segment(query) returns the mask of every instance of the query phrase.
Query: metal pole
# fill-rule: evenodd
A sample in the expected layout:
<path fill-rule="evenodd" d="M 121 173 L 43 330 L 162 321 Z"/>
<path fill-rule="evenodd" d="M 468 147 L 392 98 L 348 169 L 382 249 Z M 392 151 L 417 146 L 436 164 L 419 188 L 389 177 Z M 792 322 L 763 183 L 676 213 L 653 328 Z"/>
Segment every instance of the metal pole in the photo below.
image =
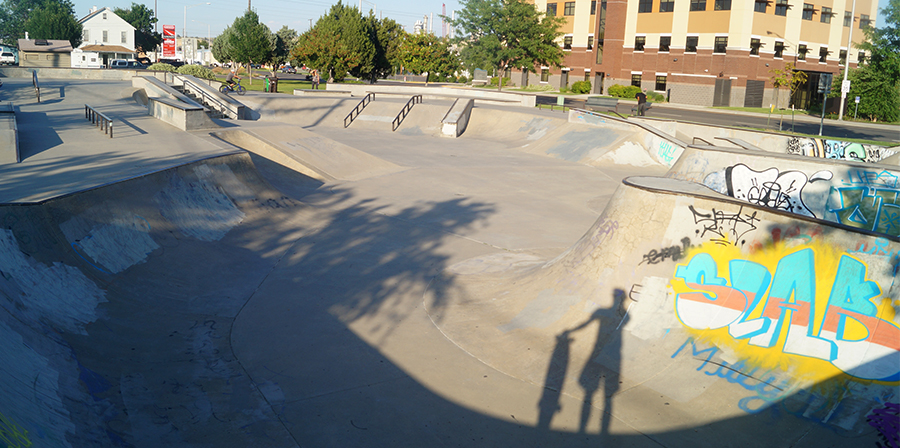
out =
<path fill-rule="evenodd" d="M 826 93 L 823 92 L 822 96 L 823 96 L 822 112 L 821 116 L 819 133 L 817 135 L 822 136 L 824 120 L 825 111 L 825 107 Z"/>
<path fill-rule="evenodd" d="M 852 46 L 853 19 L 855 14 L 855 10 L 856 0 L 853 0 L 851 11 L 851 18 L 850 29 L 848 35 L 847 56 L 845 60 L 845 67 L 843 77 L 841 97 L 839 113 L 839 120 L 843 120 L 843 111 L 845 106 L 846 92 L 843 91 L 843 84 L 847 82 L 850 60 L 850 50 Z"/>

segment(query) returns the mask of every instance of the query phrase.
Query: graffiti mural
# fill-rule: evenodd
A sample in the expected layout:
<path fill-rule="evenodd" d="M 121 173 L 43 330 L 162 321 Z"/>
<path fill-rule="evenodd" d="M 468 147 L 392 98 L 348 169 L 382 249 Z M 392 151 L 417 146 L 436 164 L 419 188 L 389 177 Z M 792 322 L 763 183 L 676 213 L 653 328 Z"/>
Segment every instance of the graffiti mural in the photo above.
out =
<path fill-rule="evenodd" d="M 0 442 L 4 443 L 7 448 L 24 448 L 31 447 L 32 443 L 28 437 L 28 432 L 20 427 L 9 418 L 0 413 Z"/>
<path fill-rule="evenodd" d="M 744 236 L 757 229 L 756 224 L 759 220 L 756 210 L 745 214 L 742 206 L 737 213 L 729 213 L 714 209 L 708 213 L 699 212 L 692 206 L 688 206 L 689 211 L 693 214 L 694 223 L 701 226 L 695 232 L 699 238 L 704 238 L 709 234 L 713 242 L 724 245 L 742 245 L 745 241 Z"/>
<path fill-rule="evenodd" d="M 869 425 L 877 429 L 884 444 L 879 443 L 878 447 L 888 447 L 893 448 L 900 447 L 900 404 L 888 402 L 883 408 L 873 410 L 867 418 Z"/>
<path fill-rule="evenodd" d="M 806 244 L 775 244 L 766 250 L 743 255 L 736 247 L 706 243 L 693 251 L 686 264 L 677 265 L 671 285 L 675 291 L 675 312 L 682 324 L 689 329 L 700 331 L 717 345 L 729 346 L 739 354 L 758 361 L 763 368 L 791 365 L 795 376 L 818 381 L 842 374 L 865 380 L 900 382 L 900 328 L 891 321 L 893 310 L 888 299 L 881 298 L 882 286 L 867 278 L 868 266 L 856 258 L 819 241 Z"/>
<path fill-rule="evenodd" d="M 805 137 L 793 137 L 788 141 L 787 150 L 788 154 L 802 155 L 806 156 L 840 160 L 845 160 L 865 162 L 877 162 L 893 154 L 893 152 L 882 147 L 851 142 Z"/>
<path fill-rule="evenodd" d="M 725 168 L 725 175 L 727 195 L 749 203 L 782 210 L 810 217 L 817 217 L 804 202 L 802 196 L 803 190 L 807 183 L 832 179 L 833 175 L 830 171 L 818 171 L 808 178 L 805 173 L 798 171 L 780 171 L 776 168 L 770 168 L 764 171 L 756 171 L 743 164 L 739 164 Z"/>

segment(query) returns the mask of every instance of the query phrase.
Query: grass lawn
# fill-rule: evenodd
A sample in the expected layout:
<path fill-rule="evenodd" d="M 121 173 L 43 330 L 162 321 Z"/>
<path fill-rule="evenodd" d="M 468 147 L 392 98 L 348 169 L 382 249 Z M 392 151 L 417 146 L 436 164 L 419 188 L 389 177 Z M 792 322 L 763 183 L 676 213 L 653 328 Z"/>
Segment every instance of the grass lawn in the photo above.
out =
<path fill-rule="evenodd" d="M 278 84 L 278 93 L 293 94 L 294 89 L 311 89 L 313 84 L 309 81 L 286 79 L 279 79 Z M 244 76 L 240 83 L 249 91 L 254 91 L 263 92 L 265 85 L 265 79 L 254 78 L 252 85 Z M 325 89 L 325 83 L 323 81 L 320 85 L 320 89 Z M 224 82 L 225 76 L 218 77 L 219 81 Z"/>

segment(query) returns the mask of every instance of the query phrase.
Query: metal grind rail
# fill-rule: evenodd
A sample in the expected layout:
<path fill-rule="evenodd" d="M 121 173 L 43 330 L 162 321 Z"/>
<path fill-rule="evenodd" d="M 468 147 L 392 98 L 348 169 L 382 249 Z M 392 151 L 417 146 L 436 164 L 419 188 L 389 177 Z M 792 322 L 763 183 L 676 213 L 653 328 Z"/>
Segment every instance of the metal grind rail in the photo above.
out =
<path fill-rule="evenodd" d="M 228 106 L 224 102 L 210 94 L 205 91 L 202 87 L 195 83 L 189 80 L 184 78 L 180 78 L 182 82 L 185 86 L 193 86 L 192 93 L 199 94 L 202 102 L 206 102 L 208 104 L 215 104 L 219 108 L 219 112 L 225 113 L 224 112 L 228 111 Z"/>
<path fill-rule="evenodd" d="M 344 127 L 347 128 L 360 114 L 369 103 L 374 100 L 375 95 L 374 92 L 369 92 L 344 119 Z"/>
<path fill-rule="evenodd" d="M 95 126 L 99 126 L 104 133 L 108 133 L 110 138 L 113 138 L 113 120 L 86 104 L 85 105 L 85 118 L 91 121 Z"/>
<path fill-rule="evenodd" d="M 33 84 L 38 103 L 40 103 L 40 87 L 38 78 L 36 69 L 35 71 L 31 72 L 33 73 Z"/>
<path fill-rule="evenodd" d="M 411 98 L 401 110 L 392 122 L 392 131 L 396 131 L 416 103 L 422 103 L 422 95 L 416 95 Z"/>

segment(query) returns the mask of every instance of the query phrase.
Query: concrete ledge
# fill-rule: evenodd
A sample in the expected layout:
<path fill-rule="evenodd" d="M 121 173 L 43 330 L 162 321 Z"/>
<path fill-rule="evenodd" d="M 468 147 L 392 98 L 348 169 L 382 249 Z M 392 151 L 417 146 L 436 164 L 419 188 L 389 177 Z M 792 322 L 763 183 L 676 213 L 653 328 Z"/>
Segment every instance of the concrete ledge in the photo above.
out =
<path fill-rule="evenodd" d="M 148 114 L 166 123 L 185 131 L 214 128 L 220 127 L 213 122 L 206 113 L 206 109 L 201 106 L 194 106 L 185 104 L 176 100 L 165 98 L 150 97 L 148 103 Z"/>
<path fill-rule="evenodd" d="M 85 79 L 108 80 L 130 80 L 144 71 L 121 69 L 96 69 L 74 68 L 6 67 L 0 67 L 0 76 L 15 78 L 30 78 L 33 72 L 37 72 L 39 78 L 44 79 Z"/>
<path fill-rule="evenodd" d="M 154 77 L 141 76 L 132 78 L 132 87 L 143 88 L 149 97 L 168 98 L 172 100 L 182 102 L 189 106 L 204 108 L 204 106 L 196 102 L 189 97 L 179 92 L 158 79 Z"/>
<path fill-rule="evenodd" d="M 474 103 L 474 99 L 464 99 L 460 98 L 455 101 L 448 112 L 442 120 L 442 136 L 456 138 L 463 134 L 468 124 L 471 113 Z"/>
<path fill-rule="evenodd" d="M 190 75 L 175 75 L 174 84 L 183 86 L 185 92 L 191 93 L 199 97 L 208 99 L 205 107 L 213 109 L 233 119 L 244 119 L 245 111 L 245 105 L 227 95 L 220 93 L 217 89 L 222 83 L 215 81 L 200 79 Z"/>
<path fill-rule="evenodd" d="M 370 92 L 380 95 L 399 95 L 407 97 L 415 95 L 422 95 L 424 99 L 471 98 L 480 102 L 491 102 L 495 104 L 512 105 L 526 107 L 535 107 L 536 101 L 536 95 L 507 92 L 500 92 L 477 89 L 470 89 L 439 87 L 409 86 L 381 85 L 373 84 L 326 84 L 326 91 L 337 90 L 350 91 L 352 96 L 363 96 Z"/>
<path fill-rule="evenodd" d="M 348 90 L 337 90 L 315 89 L 294 89 L 293 95 L 298 96 L 321 96 L 325 95 L 334 96 L 352 96 L 352 92 Z"/>
<path fill-rule="evenodd" d="M 0 104 L 0 163 L 20 163 L 20 159 L 16 119 L 12 103 Z"/>

